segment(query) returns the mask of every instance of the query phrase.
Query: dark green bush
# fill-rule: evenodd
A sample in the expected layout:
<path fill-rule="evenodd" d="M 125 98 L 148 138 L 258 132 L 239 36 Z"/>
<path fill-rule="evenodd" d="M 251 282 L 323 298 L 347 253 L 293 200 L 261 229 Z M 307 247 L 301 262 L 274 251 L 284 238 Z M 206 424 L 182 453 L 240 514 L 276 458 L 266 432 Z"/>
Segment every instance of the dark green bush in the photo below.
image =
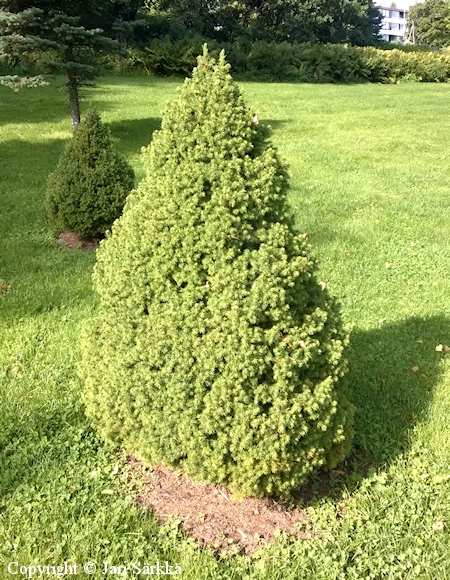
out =
<path fill-rule="evenodd" d="M 153 39 L 143 50 L 135 49 L 131 52 L 132 57 L 136 63 L 142 65 L 148 74 L 154 74 L 162 76 L 181 75 L 186 76 L 190 75 L 197 61 L 197 57 L 202 53 L 203 40 L 199 35 L 187 37 L 179 41 L 175 41 L 169 37 L 162 39 Z M 210 42 L 210 49 L 216 43 Z"/>
<path fill-rule="evenodd" d="M 252 44 L 235 42 L 221 45 L 214 41 L 208 41 L 208 48 L 218 55 L 220 47 L 225 46 L 233 72 L 243 73 L 253 79 L 320 83 L 341 82 L 376 82 L 389 83 L 405 81 L 442 82 L 450 80 L 450 54 L 446 51 L 407 50 L 403 48 L 384 50 L 371 47 L 357 47 L 339 44 L 322 44 L 312 43 L 296 44 L 259 41 Z M 144 51 L 134 51 L 132 55 L 135 65 L 143 67 L 148 74 L 160 74 L 165 76 L 173 74 L 189 75 L 195 63 L 196 56 L 200 54 L 203 41 L 201 37 L 196 36 L 177 41 L 169 39 L 154 39 Z"/>
<path fill-rule="evenodd" d="M 387 57 L 387 51 L 380 50 L 372 47 L 366 47 L 359 50 L 358 55 L 360 59 L 364 73 L 364 79 L 371 82 L 377 82 L 384 83 L 395 82 L 395 80 L 392 76 L 391 71 L 392 69 L 388 58 Z"/>
<path fill-rule="evenodd" d="M 260 41 L 254 43 L 248 57 L 248 63 L 247 67 L 249 71 L 255 73 L 260 76 L 265 76 L 277 80 L 281 80 L 294 79 L 308 81 L 310 80 L 308 73 L 302 67 L 302 62 L 297 51 L 295 50 L 295 46 L 286 42 L 278 43 Z"/>
<path fill-rule="evenodd" d="M 160 462 L 184 469 L 194 480 L 227 484 L 236 495 L 288 494 L 320 467 L 333 467 L 346 456 L 350 445 L 353 409 L 343 379 L 348 367 L 343 353 L 347 339 L 336 304 L 315 276 L 316 267 L 305 237 L 296 233 L 286 202 L 288 184 L 285 167 L 267 139 L 267 131 L 245 105 L 238 87 L 233 83 L 222 53 L 218 63 L 206 54 L 199 58 L 198 67 L 163 116 L 162 126 L 144 155 L 147 177 L 128 198 L 124 212 L 100 246 L 94 279 L 100 302 L 98 315 L 87 324 L 84 334 L 82 372 L 86 379 L 84 397 L 87 413 L 104 437 L 127 448 L 152 465 Z"/>
<path fill-rule="evenodd" d="M 46 202 L 48 212 L 53 220 L 58 231 L 71 231 L 85 237 L 95 238 L 102 237 L 116 219 L 121 215 L 125 201 L 134 184 L 134 171 L 125 159 L 113 151 L 109 130 L 103 125 L 97 112 L 89 111 L 85 118 L 75 130 L 61 157 L 54 173 L 48 179 Z"/>
<path fill-rule="evenodd" d="M 248 55 L 251 49 L 251 43 L 247 43 L 239 40 L 238 41 L 223 43 L 214 43 L 208 42 L 208 50 L 212 49 L 216 54 L 220 54 L 220 50 L 224 50 L 227 56 L 227 60 L 230 64 L 233 72 L 246 72 L 248 69 Z"/>

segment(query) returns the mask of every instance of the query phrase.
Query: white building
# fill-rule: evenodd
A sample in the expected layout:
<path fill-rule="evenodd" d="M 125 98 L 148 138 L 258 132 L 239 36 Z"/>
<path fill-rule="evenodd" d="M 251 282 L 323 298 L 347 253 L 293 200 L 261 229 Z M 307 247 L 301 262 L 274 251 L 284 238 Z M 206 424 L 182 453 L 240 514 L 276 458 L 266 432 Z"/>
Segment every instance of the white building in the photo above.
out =
<path fill-rule="evenodd" d="M 413 0 L 411 1 L 405 0 L 407 1 L 400 1 L 397 3 L 393 2 L 390 7 L 380 3 L 376 6 L 379 8 L 383 17 L 380 33 L 383 41 L 390 42 L 397 42 L 402 43 L 405 41 L 407 29 L 407 21 L 409 12 L 409 8 L 417 3 Z"/>
<path fill-rule="evenodd" d="M 407 19 L 409 10 L 379 6 L 380 11 L 383 17 L 380 33 L 382 40 L 388 42 L 398 42 L 403 43 L 406 35 Z"/>

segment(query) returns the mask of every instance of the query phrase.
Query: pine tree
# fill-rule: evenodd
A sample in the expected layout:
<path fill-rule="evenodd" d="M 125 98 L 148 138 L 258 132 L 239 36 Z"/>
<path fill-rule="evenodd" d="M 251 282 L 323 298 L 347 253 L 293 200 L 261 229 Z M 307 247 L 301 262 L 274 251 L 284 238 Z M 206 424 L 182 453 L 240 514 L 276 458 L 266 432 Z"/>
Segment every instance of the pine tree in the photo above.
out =
<path fill-rule="evenodd" d="M 121 50 L 119 43 L 106 35 L 103 30 L 104 26 L 123 35 L 124 28 L 117 25 L 113 19 L 122 12 L 113 11 L 113 6 L 124 1 L 89 0 L 85 2 L 77 0 L 0 0 L 0 59 L 21 68 L 24 74 L 7 75 L 0 78 L 0 82 L 16 90 L 25 87 L 41 85 L 46 83 L 46 75 L 62 74 L 66 76 L 71 110 L 72 128 L 80 123 L 79 87 L 99 75 L 98 54 L 117 53 Z"/>
<path fill-rule="evenodd" d="M 121 215 L 126 199 L 134 184 L 134 171 L 126 160 L 113 151 L 109 130 L 103 124 L 98 113 L 91 109 L 77 128 L 62 154 L 55 172 L 49 176 L 46 201 L 48 212 L 59 231 L 70 231 L 89 238 L 101 238 L 116 219 Z"/>
<path fill-rule="evenodd" d="M 286 495 L 305 482 L 315 469 L 338 464 L 349 450 L 353 409 L 343 380 L 347 367 L 343 349 L 347 340 L 336 303 L 316 279 L 314 261 L 305 237 L 296 233 L 286 201 L 288 185 L 286 169 L 268 140 L 267 132 L 244 103 L 240 90 L 232 81 L 223 53 L 217 63 L 205 53 L 175 100 L 164 113 L 162 126 L 144 155 L 147 176 L 129 197 L 122 215 L 100 247 L 93 281 L 100 300 L 98 315 L 87 324 L 84 334 L 82 372 L 86 379 L 84 398 L 88 415 L 106 439 L 125 446 L 151 465 L 161 461 L 169 466 L 182 468 L 194 480 L 226 484 L 237 496 Z"/>

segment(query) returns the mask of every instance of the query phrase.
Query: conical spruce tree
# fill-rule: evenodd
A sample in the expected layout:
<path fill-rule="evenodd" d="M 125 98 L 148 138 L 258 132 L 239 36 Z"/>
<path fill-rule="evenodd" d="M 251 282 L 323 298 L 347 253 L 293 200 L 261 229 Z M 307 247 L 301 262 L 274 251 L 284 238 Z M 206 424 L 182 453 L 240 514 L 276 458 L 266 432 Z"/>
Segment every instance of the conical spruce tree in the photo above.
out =
<path fill-rule="evenodd" d="M 343 353 L 346 340 L 337 306 L 315 277 L 315 264 L 304 236 L 296 234 L 286 203 L 287 173 L 256 117 L 246 107 L 238 87 L 232 81 L 222 53 L 217 63 L 205 53 L 175 100 L 165 112 L 161 128 L 144 154 L 147 177 L 127 200 L 124 212 L 100 247 L 93 281 L 101 300 L 97 316 L 88 323 L 84 332 L 82 370 L 86 380 L 84 395 L 87 413 L 105 438 L 128 448 L 149 464 L 161 463 L 183 469 L 193 480 L 226 484 L 236 496 L 289 495 L 318 467 L 335 465 L 347 455 L 351 438 L 353 409 L 345 385 L 346 362 Z"/>
<path fill-rule="evenodd" d="M 59 231 L 70 231 L 89 238 L 101 238 L 121 214 L 127 197 L 134 185 L 134 171 L 127 161 L 113 150 L 108 128 L 104 126 L 97 111 L 90 110 L 80 125 L 76 128 L 61 157 L 54 173 L 49 176 L 46 199 L 47 210 Z"/>

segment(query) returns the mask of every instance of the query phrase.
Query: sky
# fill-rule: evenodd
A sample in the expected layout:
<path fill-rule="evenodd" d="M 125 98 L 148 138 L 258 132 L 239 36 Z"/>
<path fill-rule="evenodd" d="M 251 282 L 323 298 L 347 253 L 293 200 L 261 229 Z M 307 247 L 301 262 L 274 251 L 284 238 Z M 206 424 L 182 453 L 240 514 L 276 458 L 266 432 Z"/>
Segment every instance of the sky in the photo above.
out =
<path fill-rule="evenodd" d="M 419 0 L 394 0 L 394 2 L 397 8 L 402 9 L 404 10 L 409 8 L 409 7 L 419 3 Z M 375 4 L 378 6 L 381 6 L 386 8 L 390 7 L 393 2 L 393 0 L 376 0 Z"/>

